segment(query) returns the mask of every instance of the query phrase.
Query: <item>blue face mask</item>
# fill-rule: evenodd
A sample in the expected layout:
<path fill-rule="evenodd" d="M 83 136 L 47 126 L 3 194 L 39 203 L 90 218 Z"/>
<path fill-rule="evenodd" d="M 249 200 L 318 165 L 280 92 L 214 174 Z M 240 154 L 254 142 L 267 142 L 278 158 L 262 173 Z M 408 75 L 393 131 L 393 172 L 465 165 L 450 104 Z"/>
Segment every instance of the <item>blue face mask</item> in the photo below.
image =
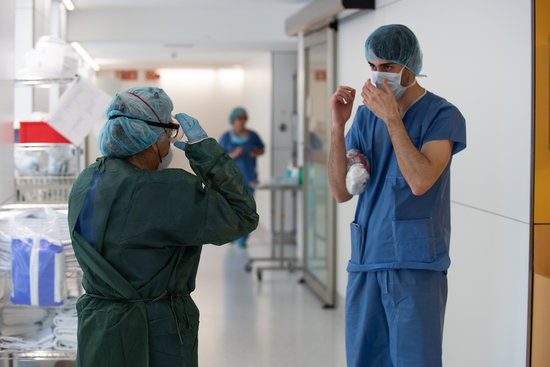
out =
<path fill-rule="evenodd" d="M 231 142 L 236 145 L 242 145 L 246 143 L 248 141 L 249 137 L 250 136 L 240 136 L 231 131 L 230 136 L 231 134 Z"/>

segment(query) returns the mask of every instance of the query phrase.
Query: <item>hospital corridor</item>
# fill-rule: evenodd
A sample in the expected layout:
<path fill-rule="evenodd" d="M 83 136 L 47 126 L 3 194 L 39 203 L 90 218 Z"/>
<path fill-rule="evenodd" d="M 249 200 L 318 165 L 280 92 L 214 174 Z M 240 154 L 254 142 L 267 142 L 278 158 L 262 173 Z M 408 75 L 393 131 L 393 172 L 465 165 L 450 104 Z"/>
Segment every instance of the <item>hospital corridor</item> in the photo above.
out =
<path fill-rule="evenodd" d="M 550 359 L 550 0 L 98 0 L 1 0 L 0 11 L 0 367 L 549 367 Z"/>

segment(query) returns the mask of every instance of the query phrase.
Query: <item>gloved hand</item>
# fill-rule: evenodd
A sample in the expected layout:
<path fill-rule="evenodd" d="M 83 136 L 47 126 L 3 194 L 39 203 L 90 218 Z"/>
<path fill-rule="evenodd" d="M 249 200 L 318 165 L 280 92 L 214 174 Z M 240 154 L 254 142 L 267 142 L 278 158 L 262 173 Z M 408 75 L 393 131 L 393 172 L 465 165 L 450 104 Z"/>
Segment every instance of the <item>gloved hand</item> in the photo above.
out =
<path fill-rule="evenodd" d="M 186 143 L 182 141 L 178 141 L 174 143 L 174 146 L 177 148 L 182 149 L 180 150 L 185 150 L 187 143 Z"/>
<path fill-rule="evenodd" d="M 184 113 L 179 113 L 175 115 L 175 117 L 179 123 L 182 128 L 184 133 L 187 137 L 188 143 L 192 143 L 197 142 L 208 137 L 206 133 L 199 124 L 199 122 L 194 118 Z"/>

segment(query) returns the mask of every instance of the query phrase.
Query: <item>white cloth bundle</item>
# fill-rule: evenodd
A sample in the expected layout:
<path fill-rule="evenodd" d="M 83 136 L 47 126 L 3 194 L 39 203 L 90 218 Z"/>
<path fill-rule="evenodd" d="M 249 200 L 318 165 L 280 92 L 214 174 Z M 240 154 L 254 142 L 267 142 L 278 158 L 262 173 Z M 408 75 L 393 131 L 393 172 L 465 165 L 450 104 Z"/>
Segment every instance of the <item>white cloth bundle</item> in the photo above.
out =
<path fill-rule="evenodd" d="M 370 166 L 365 156 L 355 149 L 352 149 L 346 153 L 347 163 L 346 186 L 347 191 L 352 195 L 359 195 L 365 191 L 370 175 Z"/>
<path fill-rule="evenodd" d="M 4 336 L 0 336 L 0 349 L 6 349 L 14 351 L 23 351 L 42 350 L 51 348 L 54 346 L 55 340 L 54 336 L 50 328 L 46 328 L 41 330 L 35 334 L 31 337 L 27 337 L 23 338 L 19 337 Z"/>
<path fill-rule="evenodd" d="M 0 271 L 9 271 L 11 268 L 11 256 L 10 258 L 11 252 L 11 239 L 9 225 L 9 221 L 4 219 L 0 218 Z"/>
<path fill-rule="evenodd" d="M 46 308 L 32 307 L 15 307 L 6 305 L 2 310 L 1 316 L 2 318 L 2 325 L 0 328 L 2 337 L 13 337 L 25 339 L 32 338 L 39 333 L 46 329 L 51 333 L 51 324 L 53 316 L 51 312 Z"/>
<path fill-rule="evenodd" d="M 2 317 L 2 324 L 5 325 L 30 324 L 37 323 L 43 324 L 46 321 L 49 315 L 49 311 L 45 308 L 35 307 L 11 307 L 7 305 L 3 307 L 1 315 Z"/>
<path fill-rule="evenodd" d="M 53 348 L 57 350 L 77 350 L 77 328 L 78 322 L 76 306 L 76 298 L 69 298 L 64 305 L 57 308 L 57 312 L 53 320 L 53 333 L 55 337 L 55 343 Z"/>
<path fill-rule="evenodd" d="M 54 328 L 53 333 L 55 338 L 55 342 L 53 348 L 57 350 L 77 350 L 77 328 L 75 323 L 74 327 L 58 327 Z"/>

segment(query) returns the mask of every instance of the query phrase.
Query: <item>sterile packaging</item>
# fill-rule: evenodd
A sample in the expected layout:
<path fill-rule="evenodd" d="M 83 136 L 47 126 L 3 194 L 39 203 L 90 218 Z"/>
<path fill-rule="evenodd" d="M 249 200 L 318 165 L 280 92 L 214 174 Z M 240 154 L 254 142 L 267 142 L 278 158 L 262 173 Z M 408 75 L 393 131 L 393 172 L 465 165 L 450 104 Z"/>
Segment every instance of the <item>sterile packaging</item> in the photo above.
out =
<path fill-rule="evenodd" d="M 366 157 L 357 150 L 352 149 L 347 152 L 347 163 L 346 186 L 348 192 L 353 195 L 359 195 L 365 191 L 370 175 L 370 165 Z"/>
<path fill-rule="evenodd" d="M 64 293 L 64 257 L 62 245 L 53 243 L 43 238 L 36 237 L 27 239 L 12 238 L 12 281 L 13 285 L 10 299 L 12 303 L 39 306 L 58 306 L 63 303 Z"/>
<path fill-rule="evenodd" d="M 24 68 L 18 71 L 18 76 L 22 78 L 71 78 L 75 76 L 78 70 L 79 57 L 72 47 L 63 40 L 54 36 L 42 36 L 37 41 L 34 48 L 28 51 L 24 56 Z"/>
<path fill-rule="evenodd" d="M 58 216 L 52 209 L 37 209 L 35 210 L 25 210 L 11 217 L 10 222 L 12 231 L 11 236 L 11 270 L 12 280 L 11 303 L 18 304 L 52 307 L 61 305 L 66 296 L 65 283 L 65 256 L 62 242 L 56 239 L 58 235 Z"/>

